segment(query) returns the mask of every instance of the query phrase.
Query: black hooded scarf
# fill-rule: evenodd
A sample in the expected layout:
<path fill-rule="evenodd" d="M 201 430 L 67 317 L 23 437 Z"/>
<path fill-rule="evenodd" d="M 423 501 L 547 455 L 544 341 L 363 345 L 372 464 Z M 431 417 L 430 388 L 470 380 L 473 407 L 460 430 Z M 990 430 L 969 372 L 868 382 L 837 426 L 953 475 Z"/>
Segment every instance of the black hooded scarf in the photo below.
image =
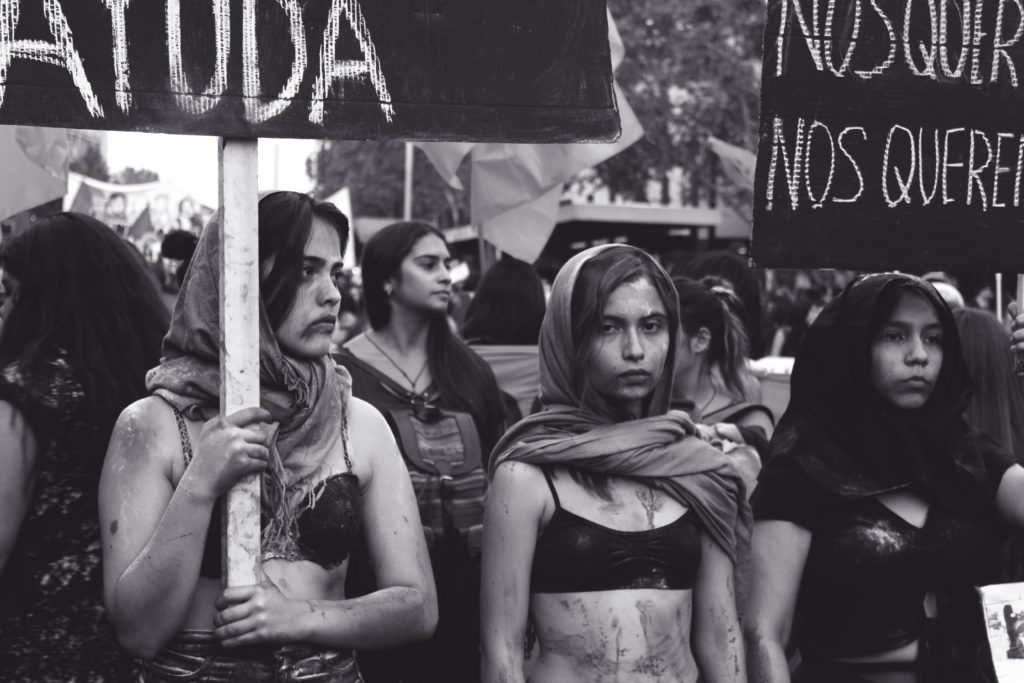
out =
<path fill-rule="evenodd" d="M 782 478 L 791 487 L 796 480 L 814 488 L 815 497 L 851 501 L 914 485 L 950 510 L 967 510 L 990 505 L 994 494 L 985 472 L 982 449 L 994 446 L 971 432 L 963 417 L 970 395 L 972 383 L 962 356 L 959 334 L 949 309 L 933 287 L 919 278 L 904 274 L 886 273 L 864 276 L 847 286 L 838 298 L 829 303 L 809 329 L 798 353 L 791 379 L 791 401 L 771 440 L 769 464 L 761 474 L 761 482 Z M 935 387 L 923 408 L 903 410 L 885 401 L 871 385 L 871 339 L 904 292 L 913 292 L 933 305 L 942 327 L 943 362 Z"/>

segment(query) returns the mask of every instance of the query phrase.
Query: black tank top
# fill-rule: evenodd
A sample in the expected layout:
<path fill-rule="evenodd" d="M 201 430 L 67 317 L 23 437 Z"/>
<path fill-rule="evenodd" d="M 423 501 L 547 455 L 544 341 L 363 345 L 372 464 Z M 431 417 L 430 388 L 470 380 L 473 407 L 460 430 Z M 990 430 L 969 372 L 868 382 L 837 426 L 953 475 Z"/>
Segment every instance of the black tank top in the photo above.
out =
<path fill-rule="evenodd" d="M 299 559 L 307 559 L 327 568 L 337 566 L 347 559 L 359 529 L 361 509 L 361 493 L 358 477 L 353 472 L 349 454 L 346 449 L 344 456 L 349 471 L 332 475 L 325 479 L 315 505 L 303 511 L 298 520 L 298 540 Z M 200 571 L 202 577 L 217 579 L 221 577 L 222 498 L 215 503 L 208 530 Z M 184 418 L 180 411 L 172 406 L 178 428 L 186 469 L 194 454 Z"/>
<path fill-rule="evenodd" d="M 555 513 L 537 540 L 531 572 L 531 593 L 564 593 L 646 588 L 665 589 L 692 589 L 701 559 L 699 531 L 694 514 L 689 510 L 670 524 L 652 529 L 636 531 L 619 531 L 584 518 L 562 508 L 557 492 L 547 470 L 542 469 L 555 503 Z"/>

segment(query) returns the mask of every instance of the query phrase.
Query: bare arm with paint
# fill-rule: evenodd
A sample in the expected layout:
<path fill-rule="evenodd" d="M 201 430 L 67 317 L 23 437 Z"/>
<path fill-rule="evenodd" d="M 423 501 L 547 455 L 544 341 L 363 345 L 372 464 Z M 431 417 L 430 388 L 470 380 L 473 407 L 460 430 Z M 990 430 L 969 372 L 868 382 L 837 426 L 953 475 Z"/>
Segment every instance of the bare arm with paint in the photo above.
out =
<path fill-rule="evenodd" d="M 261 471 L 266 468 L 267 454 L 264 434 L 256 427 L 259 421 L 270 421 L 270 414 L 260 408 L 244 409 L 224 419 L 216 418 L 205 423 L 191 463 L 175 486 L 175 467 L 182 467 L 181 443 L 171 409 L 161 398 L 150 397 L 129 405 L 115 424 L 100 483 L 100 515 L 104 562 L 104 600 L 123 648 L 144 659 L 154 656 L 182 625 L 192 607 L 214 501 L 247 473 Z"/>
<path fill-rule="evenodd" d="M 0 401 L 0 442 L 3 446 L 0 452 L 0 573 L 5 566 L 17 540 L 20 529 L 30 504 L 37 468 L 38 448 L 36 440 L 20 412 L 6 401 Z"/>
<path fill-rule="evenodd" d="M 747 679 L 742 639 L 738 622 L 733 579 L 733 565 L 726 554 L 706 533 L 701 533 L 702 557 L 695 581 L 693 597 L 692 640 L 694 653 L 701 675 L 701 680 L 710 683 L 746 683 Z"/>
<path fill-rule="evenodd" d="M 536 467 L 522 463 L 507 463 L 498 467 L 488 492 L 485 510 L 483 538 L 481 611 L 482 682 L 487 683 L 513 683 L 523 681 L 524 648 L 530 596 L 530 576 L 536 542 L 546 500 L 542 494 L 547 491 L 542 472 Z"/>
<path fill-rule="evenodd" d="M 410 480 L 391 431 L 382 415 L 366 402 L 352 398 L 349 413 L 353 463 L 363 460 L 363 476 L 362 524 L 379 589 L 372 593 L 353 599 L 327 600 L 289 600 L 269 580 L 258 586 L 246 586 L 226 589 L 217 602 L 216 634 L 227 647 L 259 643 L 306 642 L 337 648 L 385 648 L 430 638 L 437 624 L 436 593 L 416 501 Z"/>
<path fill-rule="evenodd" d="M 789 683 L 790 679 L 786 648 L 791 637 L 796 604 L 803 571 L 812 538 L 811 532 L 791 522 L 775 520 L 768 520 L 755 523 L 752 545 L 751 595 L 743 627 L 748 658 L 751 683 Z"/>

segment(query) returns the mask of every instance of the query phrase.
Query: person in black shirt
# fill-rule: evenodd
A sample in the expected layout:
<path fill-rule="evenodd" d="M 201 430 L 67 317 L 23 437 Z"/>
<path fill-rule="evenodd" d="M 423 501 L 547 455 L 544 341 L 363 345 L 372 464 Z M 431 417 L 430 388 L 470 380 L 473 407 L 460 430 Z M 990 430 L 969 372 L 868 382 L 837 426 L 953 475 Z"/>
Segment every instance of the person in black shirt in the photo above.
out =
<path fill-rule="evenodd" d="M 756 520 L 752 551 L 752 594 L 744 627 L 753 680 L 768 682 L 982 683 L 995 681 L 975 587 L 995 581 L 999 545 L 1005 539 L 1004 524 L 1024 525 L 1024 470 L 992 439 L 971 429 L 963 419 L 972 384 L 962 358 L 960 340 L 950 310 L 931 285 L 913 276 L 889 273 L 866 276 L 852 283 L 825 309 L 809 330 L 793 369 L 791 401 L 771 440 L 771 453 L 752 500 Z M 788 646 L 797 645 L 802 661 L 791 678 L 786 656 Z"/>

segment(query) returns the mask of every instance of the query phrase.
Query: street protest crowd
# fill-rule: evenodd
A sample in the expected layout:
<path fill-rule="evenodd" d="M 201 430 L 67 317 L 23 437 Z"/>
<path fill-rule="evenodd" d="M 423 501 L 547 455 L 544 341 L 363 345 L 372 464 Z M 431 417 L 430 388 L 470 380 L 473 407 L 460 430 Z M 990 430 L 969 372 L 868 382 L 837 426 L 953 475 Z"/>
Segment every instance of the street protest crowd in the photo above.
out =
<path fill-rule="evenodd" d="M 219 415 L 220 240 L 216 216 L 196 238 L 164 241 L 180 288 L 169 318 L 157 280 L 132 245 L 100 221 L 77 213 L 53 214 L 6 241 L 0 251 L 4 296 L 0 314 L 0 681 L 580 681 L 996 683 L 990 647 L 974 586 L 1024 579 L 1024 412 L 1011 344 L 1024 350 L 1024 314 L 1003 326 L 984 290 L 959 292 L 953 275 L 775 270 L 767 283 L 734 253 L 708 251 L 683 264 L 666 264 L 632 245 L 606 244 L 578 252 L 548 282 L 529 265 L 506 258 L 491 267 L 469 294 L 453 288 L 450 251 L 442 233 L 424 222 L 395 222 L 368 239 L 357 273 L 342 269 L 350 222 L 335 206 L 295 192 L 274 192 L 259 200 L 260 406 Z M 224 494 L 250 472 L 261 475 L 262 582 L 224 588 L 221 560 Z M 758 358 L 794 355 L 788 406 L 772 407 L 763 398 Z M 991 626 L 1018 653 L 1020 614 L 1011 610 Z"/>

